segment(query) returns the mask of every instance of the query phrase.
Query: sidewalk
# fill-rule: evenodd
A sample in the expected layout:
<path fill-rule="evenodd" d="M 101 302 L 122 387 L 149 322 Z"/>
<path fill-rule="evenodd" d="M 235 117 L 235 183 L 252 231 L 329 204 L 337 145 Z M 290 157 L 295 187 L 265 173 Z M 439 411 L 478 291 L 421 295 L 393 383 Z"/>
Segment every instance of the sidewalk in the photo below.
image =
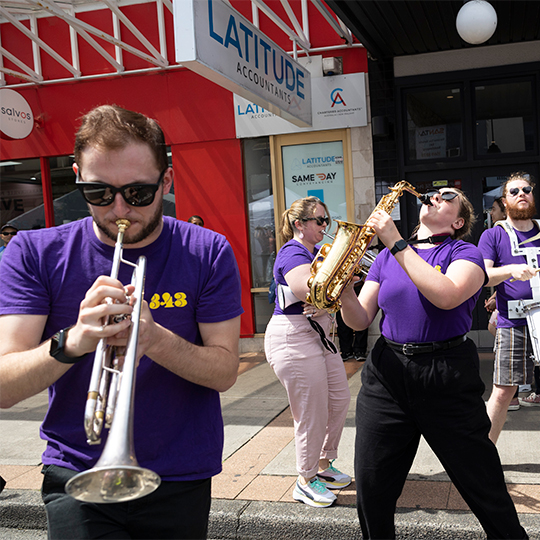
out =
<path fill-rule="evenodd" d="M 213 480 L 213 503 L 209 538 L 304 538 L 308 539 L 361 538 L 356 515 L 354 483 L 339 492 L 336 506 L 326 509 L 315 509 L 293 501 L 292 492 L 296 478 L 293 424 L 285 392 L 261 353 L 248 353 L 241 356 L 238 382 L 221 396 L 225 426 L 224 471 Z M 41 528 L 46 525 L 38 491 L 41 485 L 40 458 L 44 445 L 39 438 L 38 429 L 46 409 L 46 392 L 0 413 L 0 473 L 8 482 L 0 498 L 0 527 Z M 428 446 L 422 442 L 398 505 L 396 521 L 399 536 L 414 538 L 483 538 L 482 530 Z M 540 407 L 523 408 L 510 412 L 498 445 L 509 489 L 523 524 L 531 538 L 540 538 L 540 446 L 538 442 L 540 426 Z M 363 363 L 348 361 L 344 364 L 347 371 L 352 398 L 336 464 L 338 468 L 349 474 L 353 473 L 355 399 L 361 384 L 360 376 Z M 485 400 L 489 396 L 493 354 L 481 352 L 481 368 L 486 387 Z"/>

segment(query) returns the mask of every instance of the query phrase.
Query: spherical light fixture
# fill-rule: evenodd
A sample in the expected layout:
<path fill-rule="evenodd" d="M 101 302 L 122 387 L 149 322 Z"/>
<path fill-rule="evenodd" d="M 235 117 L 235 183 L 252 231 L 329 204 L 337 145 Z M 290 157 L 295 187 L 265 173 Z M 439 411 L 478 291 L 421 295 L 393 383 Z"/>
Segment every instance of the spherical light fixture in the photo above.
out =
<path fill-rule="evenodd" d="M 484 0 L 470 0 L 463 5 L 458 13 L 456 20 L 456 26 L 458 33 L 462 39 L 468 43 L 475 45 L 483 43 L 490 39 L 495 31 L 497 24 L 497 15 L 495 10 L 491 4 Z"/>

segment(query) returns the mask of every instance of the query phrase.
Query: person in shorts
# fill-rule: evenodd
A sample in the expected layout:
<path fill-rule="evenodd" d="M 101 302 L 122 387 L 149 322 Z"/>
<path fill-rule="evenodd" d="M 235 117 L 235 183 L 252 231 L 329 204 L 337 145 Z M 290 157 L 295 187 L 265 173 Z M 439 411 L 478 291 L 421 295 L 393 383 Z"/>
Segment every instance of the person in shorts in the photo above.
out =
<path fill-rule="evenodd" d="M 534 371 L 533 354 L 526 318 L 514 318 L 512 309 L 508 310 L 510 301 L 533 299 L 533 289 L 538 288 L 540 293 L 540 277 L 534 267 L 532 262 L 540 251 L 540 227 L 536 221 L 532 219 L 536 212 L 533 189 L 535 184 L 530 175 L 524 172 L 518 172 L 511 174 L 502 187 L 502 195 L 507 217 L 506 221 L 499 221 L 497 226 L 485 231 L 480 238 L 479 245 L 489 278 L 488 286 L 494 286 L 496 290 L 498 317 L 494 349 L 495 355 L 492 393 L 488 401 L 487 410 L 492 423 L 490 438 L 495 444 L 505 423 L 509 406 L 519 385 L 532 383 Z"/>

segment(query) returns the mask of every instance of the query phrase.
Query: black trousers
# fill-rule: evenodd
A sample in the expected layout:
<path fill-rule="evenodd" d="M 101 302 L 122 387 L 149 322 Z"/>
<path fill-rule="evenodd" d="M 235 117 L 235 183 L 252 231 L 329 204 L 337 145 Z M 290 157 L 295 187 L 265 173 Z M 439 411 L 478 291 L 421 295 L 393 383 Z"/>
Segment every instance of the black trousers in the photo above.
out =
<path fill-rule="evenodd" d="M 110 504 L 98 504 L 81 502 L 66 494 L 64 490 L 65 483 L 77 473 L 58 466 L 50 465 L 43 468 L 44 478 L 42 486 L 42 496 L 47 512 L 49 539 L 81 540 L 101 538 L 108 539 L 206 539 L 211 500 L 211 479 L 182 482 L 162 482 L 158 489 L 152 493 L 134 501 Z"/>
<path fill-rule="evenodd" d="M 478 519 L 490 539 L 520 539 L 528 537 L 520 524 L 513 502 L 508 494 L 497 449 L 489 439 L 490 422 L 482 396 L 485 388 L 479 374 L 479 358 L 474 344 L 470 339 L 450 350 L 408 357 L 389 348 L 381 336 L 373 349 L 363 369 L 362 386 L 357 400 L 356 423 L 355 471 L 357 490 L 357 508 L 364 539 L 395 539 L 394 516 L 396 505 L 413 462 L 422 435 L 441 462 L 455 486 Z"/>
<path fill-rule="evenodd" d="M 340 347 L 340 351 L 342 355 L 363 353 L 367 353 L 368 335 L 368 330 L 356 331 L 347 326 L 343 320 L 340 310 L 336 313 L 337 327 L 337 331 Z"/>

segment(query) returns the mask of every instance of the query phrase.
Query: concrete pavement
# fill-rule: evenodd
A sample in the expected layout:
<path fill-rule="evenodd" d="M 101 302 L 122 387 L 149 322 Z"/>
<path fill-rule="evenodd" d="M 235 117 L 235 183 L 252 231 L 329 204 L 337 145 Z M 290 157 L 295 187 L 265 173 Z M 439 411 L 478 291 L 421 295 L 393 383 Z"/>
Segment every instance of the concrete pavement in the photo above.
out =
<path fill-rule="evenodd" d="M 338 493 L 337 503 L 333 508 L 315 509 L 293 501 L 292 490 L 296 479 L 293 424 L 285 392 L 260 352 L 242 354 L 238 381 L 232 389 L 221 395 L 225 427 L 224 471 L 213 480 L 213 500 L 209 538 L 218 539 L 306 539 L 361 538 L 356 515 L 354 483 Z M 0 538 L 20 539 L 45 538 L 45 516 L 39 493 L 41 481 L 40 456 L 45 444 L 39 439 L 38 428 L 46 409 L 46 392 L 0 412 L 0 473 L 8 482 L 0 497 Z M 426 444 L 422 442 L 399 503 L 396 523 L 399 538 L 484 538 L 483 531 L 451 483 L 439 462 Z M 498 445 L 509 489 L 523 523 L 531 538 L 540 538 L 540 447 L 538 440 L 540 408 L 523 408 L 510 412 Z M 352 398 L 336 466 L 345 472 L 353 474 L 354 420 L 355 398 L 361 385 L 360 378 L 362 363 L 347 361 L 346 366 Z M 489 396 L 493 354 L 481 353 L 482 375 L 487 387 L 485 397 Z"/>

